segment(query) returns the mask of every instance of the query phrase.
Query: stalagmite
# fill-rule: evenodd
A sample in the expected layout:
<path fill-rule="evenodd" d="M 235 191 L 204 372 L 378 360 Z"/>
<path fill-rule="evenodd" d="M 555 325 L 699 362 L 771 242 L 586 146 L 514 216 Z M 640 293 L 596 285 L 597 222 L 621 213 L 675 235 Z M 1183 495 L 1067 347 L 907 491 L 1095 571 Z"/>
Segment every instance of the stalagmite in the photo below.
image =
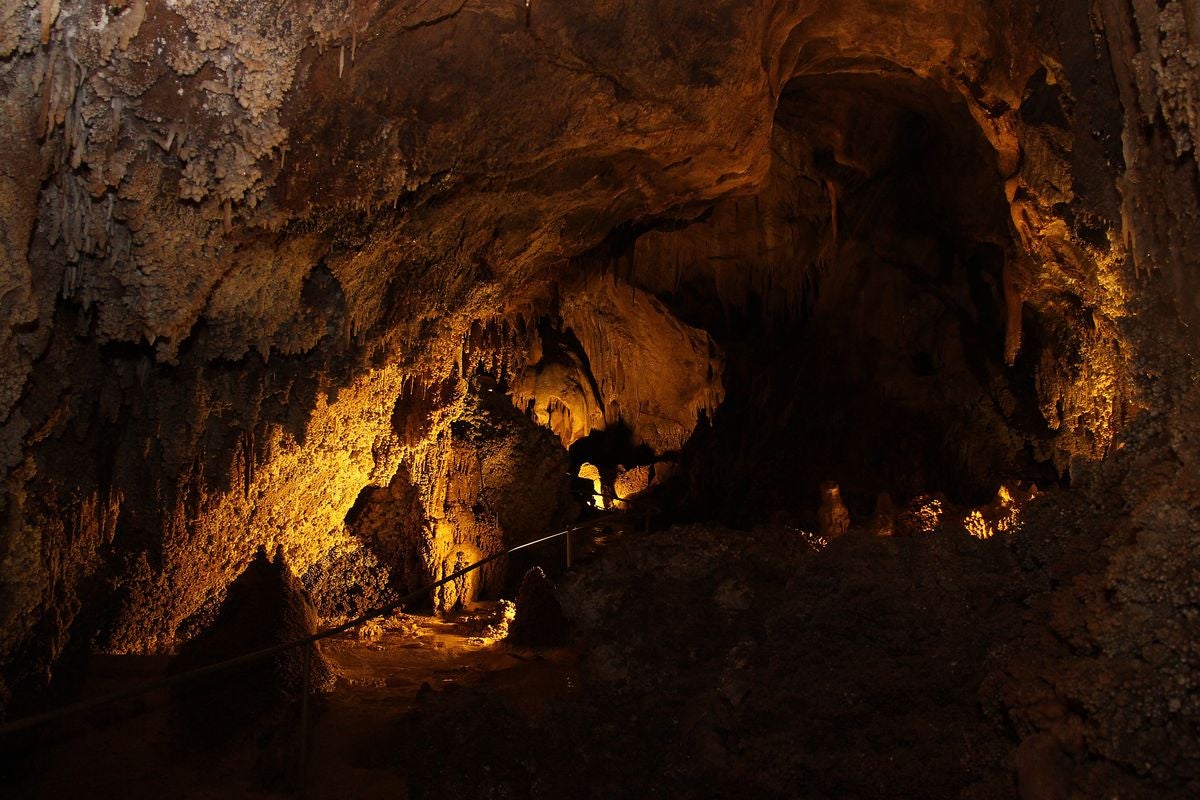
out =
<path fill-rule="evenodd" d="M 818 513 L 819 533 L 823 538 L 830 541 L 845 534 L 850 527 L 850 518 L 848 510 L 842 500 L 839 487 L 835 482 L 827 481 L 821 484 L 821 501 Z"/>

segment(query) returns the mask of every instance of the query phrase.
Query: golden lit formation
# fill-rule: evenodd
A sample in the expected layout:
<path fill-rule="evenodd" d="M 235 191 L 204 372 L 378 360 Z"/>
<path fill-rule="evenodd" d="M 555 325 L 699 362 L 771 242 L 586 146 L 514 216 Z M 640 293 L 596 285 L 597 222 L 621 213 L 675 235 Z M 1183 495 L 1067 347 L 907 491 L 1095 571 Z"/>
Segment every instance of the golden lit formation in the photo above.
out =
<path fill-rule="evenodd" d="M 1035 484 L 1002 484 L 992 504 L 970 511 L 963 520 L 963 525 L 970 534 L 980 539 L 987 539 L 997 534 L 1018 534 L 1021 530 L 1021 512 L 1025 505 L 1039 496 L 1039 492 Z"/>

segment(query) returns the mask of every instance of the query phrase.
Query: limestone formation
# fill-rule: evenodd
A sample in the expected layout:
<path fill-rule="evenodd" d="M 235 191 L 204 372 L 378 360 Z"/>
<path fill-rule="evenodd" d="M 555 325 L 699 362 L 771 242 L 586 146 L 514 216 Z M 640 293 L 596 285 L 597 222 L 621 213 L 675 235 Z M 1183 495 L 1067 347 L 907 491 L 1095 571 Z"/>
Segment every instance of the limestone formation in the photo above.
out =
<path fill-rule="evenodd" d="M 332 548 L 302 576 L 302 584 L 310 599 L 319 618 L 330 624 L 339 624 L 366 614 L 397 600 L 397 593 L 389 586 L 390 571 L 370 549 L 357 540 L 350 540 Z"/>
<path fill-rule="evenodd" d="M 281 726 L 289 704 L 297 702 L 305 688 L 304 655 L 300 647 L 255 662 L 236 673 L 209 676 L 177 684 L 172 693 L 177 735 L 188 745 L 208 749 L 234 749 L 247 738 Z M 280 554 L 270 561 L 262 550 L 231 586 L 212 626 L 183 646 L 171 663 L 171 672 L 176 675 L 308 636 L 316 632 L 316 616 L 310 600 Z M 309 645 L 308 689 L 313 692 L 329 689 L 335 680 L 331 668 L 314 645 Z"/>
<path fill-rule="evenodd" d="M 542 647 L 560 645 L 566 642 L 569 630 L 553 585 L 540 567 L 533 567 L 525 573 L 515 600 L 515 616 L 508 628 L 507 641 L 522 647 Z"/>
<path fill-rule="evenodd" d="M 200 635 L 263 547 L 322 590 L 326 621 L 352 613 L 372 592 L 409 591 L 574 518 L 570 482 L 588 460 L 605 490 L 651 487 L 648 465 L 673 465 L 654 498 L 679 519 L 720 520 L 747 529 L 779 519 L 823 534 L 778 544 L 837 561 L 930 557 L 929 570 L 883 570 L 972 599 L 950 574 L 978 552 L 1010 554 L 1022 604 L 1002 596 L 994 633 L 953 618 L 977 679 L 953 713 L 992 749 L 962 756 L 995 774 L 945 774 L 945 786 L 984 798 L 989 787 L 1080 796 L 1197 797 L 1196 510 L 1200 407 L 1194 336 L 1200 324 L 1199 19 L 1195 0 L 1040 0 L 513 2 L 506 0 L 6 0 L 0 17 L 0 716 L 19 716 L 80 692 L 95 654 L 167 654 Z M 695 739 L 662 733 L 689 751 L 672 765 L 714 754 L 752 775 L 771 770 L 719 736 L 731 711 L 719 702 L 681 712 Z M 438 612 L 511 588 L 521 565 L 498 562 L 423 602 Z M 842 536 L 850 517 L 868 519 L 881 492 L 895 498 L 894 539 Z M 874 597 L 851 576 L 813 569 L 829 593 L 803 595 L 822 609 Z M 777 668 L 771 654 L 750 653 L 735 633 L 719 670 L 740 687 L 750 666 Z M 806 754 L 821 775 L 873 775 L 847 750 Z M 641 585 L 631 608 L 686 598 L 683 587 L 667 581 Z M 1044 492 L 1026 504 L 988 499 L 1023 480 Z M 819 513 L 812 502 L 827 476 L 838 475 L 838 497 Z M 782 794 L 799 792 L 799 774 L 768 774 Z M 594 662 L 615 675 L 628 667 L 613 649 Z M 587 449 L 595 435 L 616 443 L 603 462 Z M 812 642 L 858 641 L 816 624 Z M 809 609 L 772 619 L 781 638 Z M 1008 591 L 988 574 L 971 585 Z M 872 625 L 889 618 L 854 604 Z"/>
<path fill-rule="evenodd" d="M 911 537 L 929 536 L 942 530 L 947 510 L 947 500 L 943 495 L 935 494 L 923 494 L 913 498 L 896 518 L 896 535 Z"/>
<path fill-rule="evenodd" d="M 889 494 L 884 492 L 877 497 L 874 513 L 869 524 L 869 529 L 874 535 L 888 537 L 895 535 L 896 521 L 896 514 L 893 502 Z"/>
<path fill-rule="evenodd" d="M 1036 484 L 1027 484 L 1019 481 L 1011 484 L 1002 484 L 998 490 L 995 498 L 987 505 L 970 511 L 964 519 L 963 524 L 967 531 L 978 538 L 987 538 L 999 534 L 1017 535 L 1022 531 L 1021 517 L 1023 508 L 1040 495 Z"/>
<path fill-rule="evenodd" d="M 1100 54 L 1063 49 L 1096 20 L 965 0 L 885 6 L 857 1 L 813 10 L 677 3 L 625 10 L 547 6 L 530 15 L 511 3 L 303 2 L 284 11 L 234 1 L 35 4 L 12 2 L 0 22 L 5 111 L 0 137 L 12 167 L 3 174 L 5 278 L 0 405 L 6 515 L 1 657 L 17 685 L 41 686 L 52 663 L 92 639 L 113 652 L 145 652 L 170 646 L 180 623 L 222 591 L 260 546 L 283 546 L 301 573 L 348 540 L 345 519 L 364 489 L 410 482 L 426 500 L 403 519 L 420 546 L 402 555 L 407 583 L 440 571 L 465 521 L 433 499 L 467 461 L 451 456 L 447 435 L 478 367 L 514 384 L 518 404 L 567 440 L 619 418 L 656 451 L 678 449 L 735 384 L 734 407 L 761 419 L 779 418 L 810 389 L 752 377 L 713 341 L 752 316 L 795 321 L 811 303 L 838 308 L 863 274 L 886 274 L 860 258 L 873 200 L 860 187 L 903 155 L 912 114 L 948 141 L 956 163 L 975 164 L 947 195 L 960 237 L 985 254 L 984 293 L 1009 310 L 992 320 L 1022 374 L 1005 386 L 1001 356 L 968 368 L 928 299 L 917 316 L 897 316 L 907 298 L 877 316 L 918 347 L 897 357 L 967 373 L 943 432 L 981 481 L 1027 452 L 1059 468 L 1103 454 L 1160 352 L 1140 331 L 1121 254 L 1131 240 L 1167 241 L 1096 175 L 1117 169 L 1119 127 L 1085 75 Z M 737 483 L 703 465 L 683 470 L 708 498 Z M 573 357 L 556 363 L 540 342 L 542 326 L 575 337 Z M 950 240 L 922 234 L 903 243 L 906 269 Z M 872 285 L 878 299 L 926 285 L 920 272 Z M 1154 71 L 1139 61 L 1126 99 L 1152 100 Z M 901 381 L 900 406 L 914 409 L 942 390 Z M 720 457 L 723 466 L 785 474 L 770 457 Z M 1187 82 L 1174 81 L 1167 105 L 1179 133 Z M 1012 430 L 1034 408 L 1050 430 Z M 919 187 L 898 185 L 886 203 L 905 203 Z M 101 600 L 104 583 L 120 586 L 115 604 Z M 883 103 L 842 102 L 850 96 L 883 97 Z M 996 408 L 978 424 L 967 409 Z M 1148 151 L 1131 169 L 1152 169 Z M 866 125 L 871 108 L 888 119 Z"/>
<path fill-rule="evenodd" d="M 840 490 L 837 484 L 831 481 L 826 481 L 821 484 L 821 495 L 820 506 L 818 510 L 819 535 L 827 541 L 840 537 L 846 533 L 850 525 L 850 518 L 849 513 L 841 497 Z"/>

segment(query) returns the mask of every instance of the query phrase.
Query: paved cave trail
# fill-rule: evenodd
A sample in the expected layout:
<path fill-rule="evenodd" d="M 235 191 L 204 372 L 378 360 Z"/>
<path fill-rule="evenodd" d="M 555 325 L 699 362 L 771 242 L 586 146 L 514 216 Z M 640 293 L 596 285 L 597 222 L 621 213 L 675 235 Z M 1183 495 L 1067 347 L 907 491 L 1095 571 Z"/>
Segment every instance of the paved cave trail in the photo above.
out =
<path fill-rule="evenodd" d="M 307 797 L 312 798 L 379 797 L 406 797 L 407 785 L 403 774 L 388 765 L 394 760 L 387 751 L 405 746 L 397 737 L 397 725 L 430 694 L 470 689 L 486 692 L 523 714 L 536 719 L 547 700 L 579 690 L 578 647 L 572 645 L 554 648 L 526 649 L 514 647 L 489 635 L 488 629 L 504 615 L 496 601 L 486 601 L 447 617 L 406 616 L 374 641 L 364 641 L 349 635 L 326 640 L 321 650 L 341 674 L 334 690 L 323 697 L 311 738 Z"/>

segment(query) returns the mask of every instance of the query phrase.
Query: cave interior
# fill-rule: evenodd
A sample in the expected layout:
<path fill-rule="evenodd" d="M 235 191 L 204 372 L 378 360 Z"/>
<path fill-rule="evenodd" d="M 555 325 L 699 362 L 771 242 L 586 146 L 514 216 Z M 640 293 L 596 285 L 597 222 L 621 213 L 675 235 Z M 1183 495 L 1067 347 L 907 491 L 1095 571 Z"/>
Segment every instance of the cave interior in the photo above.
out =
<path fill-rule="evenodd" d="M 849 2 L 658 4 L 375 0 L 239 3 L 232 0 L 16 0 L 0 11 L 0 141 L 1 359 L 0 761 L 17 796 L 182 796 L 438 797 L 1179 798 L 1200 797 L 1200 495 L 1194 326 L 1200 324 L 1199 5 L 1189 0 Z"/>

